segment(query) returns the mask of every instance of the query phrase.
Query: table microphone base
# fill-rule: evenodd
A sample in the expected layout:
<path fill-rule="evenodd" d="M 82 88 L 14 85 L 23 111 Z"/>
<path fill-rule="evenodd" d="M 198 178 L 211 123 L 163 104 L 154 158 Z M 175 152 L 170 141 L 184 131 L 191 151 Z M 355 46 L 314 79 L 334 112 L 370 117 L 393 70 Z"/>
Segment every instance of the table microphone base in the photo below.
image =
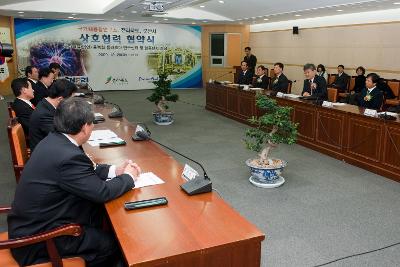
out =
<path fill-rule="evenodd" d="M 183 190 L 189 195 L 194 195 L 203 193 L 207 193 L 212 191 L 212 184 L 211 180 L 207 179 L 206 179 L 203 177 L 197 177 L 197 178 L 190 180 L 185 183 L 181 185 L 182 190 Z"/>

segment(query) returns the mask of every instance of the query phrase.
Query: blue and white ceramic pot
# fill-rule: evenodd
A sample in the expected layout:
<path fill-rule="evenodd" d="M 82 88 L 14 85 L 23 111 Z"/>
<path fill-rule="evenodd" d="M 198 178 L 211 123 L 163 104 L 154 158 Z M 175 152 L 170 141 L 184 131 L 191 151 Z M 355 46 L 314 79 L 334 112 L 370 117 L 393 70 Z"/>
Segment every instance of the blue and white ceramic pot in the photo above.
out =
<path fill-rule="evenodd" d="M 165 113 L 157 112 L 153 112 L 153 115 L 155 124 L 160 125 L 169 125 L 173 123 L 174 122 L 173 117 L 174 114 L 171 112 L 163 112 Z"/>
<path fill-rule="evenodd" d="M 281 186 L 285 181 L 281 174 L 286 166 L 287 162 L 282 160 L 276 159 L 272 159 L 270 160 L 273 164 L 269 166 L 263 167 L 258 166 L 252 163 L 255 159 L 248 159 L 245 164 L 250 168 L 251 176 L 249 180 L 252 184 L 259 187 L 268 188 L 272 188 Z"/>

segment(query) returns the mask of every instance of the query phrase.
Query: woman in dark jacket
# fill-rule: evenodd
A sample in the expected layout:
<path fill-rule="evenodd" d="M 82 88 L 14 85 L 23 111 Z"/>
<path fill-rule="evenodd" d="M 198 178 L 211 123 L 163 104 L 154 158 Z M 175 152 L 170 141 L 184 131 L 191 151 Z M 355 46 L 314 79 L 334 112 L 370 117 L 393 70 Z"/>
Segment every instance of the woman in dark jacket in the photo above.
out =
<path fill-rule="evenodd" d="M 357 76 L 355 78 L 355 83 L 354 88 L 350 88 L 350 90 L 355 92 L 356 93 L 361 93 L 362 89 L 366 88 L 365 87 L 365 83 L 366 79 L 365 74 L 365 68 L 361 66 L 356 69 Z"/>

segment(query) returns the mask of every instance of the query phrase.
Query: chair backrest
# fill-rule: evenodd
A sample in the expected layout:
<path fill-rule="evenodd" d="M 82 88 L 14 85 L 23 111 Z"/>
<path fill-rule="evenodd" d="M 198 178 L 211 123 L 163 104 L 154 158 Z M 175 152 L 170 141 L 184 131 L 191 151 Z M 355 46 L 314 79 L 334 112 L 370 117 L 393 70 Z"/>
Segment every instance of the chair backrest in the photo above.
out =
<path fill-rule="evenodd" d="M 14 168 L 15 176 L 18 183 L 23 168 L 28 160 L 29 156 L 28 155 L 28 151 L 26 143 L 25 135 L 21 124 L 17 122 L 17 118 L 10 118 L 8 122 L 8 126 L 7 127 L 9 142 L 11 153 Z"/>
<path fill-rule="evenodd" d="M 330 84 L 334 83 L 335 79 L 337 75 L 338 74 L 328 74 L 328 84 Z"/>
<path fill-rule="evenodd" d="M 288 86 L 286 92 L 288 94 L 292 93 L 291 92 L 293 82 L 290 80 L 288 82 Z"/>
<path fill-rule="evenodd" d="M 264 72 L 267 77 L 271 77 L 269 76 L 270 74 L 269 69 L 266 67 Z"/>
<path fill-rule="evenodd" d="M 349 80 L 348 87 L 348 91 L 352 91 L 354 90 L 355 82 L 355 78 L 356 78 L 355 76 L 351 76 Z"/>
<path fill-rule="evenodd" d="M 387 85 L 390 87 L 393 93 L 396 97 L 397 99 L 399 98 L 400 90 L 400 80 L 398 80 L 392 79 L 394 80 L 389 80 L 387 81 Z"/>
<path fill-rule="evenodd" d="M 328 93 L 328 100 L 331 102 L 337 102 L 338 93 L 338 89 L 334 88 L 329 88 L 327 89 Z"/>
<path fill-rule="evenodd" d="M 16 116 L 16 114 L 12 107 L 12 102 L 7 102 L 7 106 L 8 110 L 9 118 L 15 118 Z"/>
<path fill-rule="evenodd" d="M 276 76 L 273 68 L 271 68 L 269 72 L 269 76 L 271 79 Z"/>

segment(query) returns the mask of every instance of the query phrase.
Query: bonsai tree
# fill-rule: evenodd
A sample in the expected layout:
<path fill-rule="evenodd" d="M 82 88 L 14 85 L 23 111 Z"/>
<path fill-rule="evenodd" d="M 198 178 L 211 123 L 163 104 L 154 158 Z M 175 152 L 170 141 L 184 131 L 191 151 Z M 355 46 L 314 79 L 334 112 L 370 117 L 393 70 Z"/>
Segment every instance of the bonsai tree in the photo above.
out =
<path fill-rule="evenodd" d="M 249 121 L 256 128 L 248 129 L 245 134 L 246 136 L 245 143 L 248 149 L 256 152 L 260 152 L 258 158 L 253 160 L 252 163 L 257 166 L 264 167 L 272 164 L 271 160 L 269 160 L 269 155 L 272 149 L 276 147 L 281 143 L 289 144 L 293 144 L 296 142 L 297 134 L 297 128 L 298 124 L 294 123 L 290 120 L 291 107 L 287 107 L 279 106 L 275 100 L 259 93 L 256 100 L 256 106 L 267 113 L 259 117 L 252 117 Z"/>
<path fill-rule="evenodd" d="M 157 112 L 163 113 L 167 112 L 168 108 L 167 102 L 170 101 L 175 102 L 179 99 L 177 94 L 172 94 L 170 89 L 171 85 L 171 80 L 168 79 L 168 73 L 164 71 L 159 70 L 158 73 L 159 78 L 158 80 L 153 82 L 153 83 L 156 87 L 153 91 L 152 95 L 146 98 L 151 102 L 153 102 L 156 104 L 157 108 Z"/>

